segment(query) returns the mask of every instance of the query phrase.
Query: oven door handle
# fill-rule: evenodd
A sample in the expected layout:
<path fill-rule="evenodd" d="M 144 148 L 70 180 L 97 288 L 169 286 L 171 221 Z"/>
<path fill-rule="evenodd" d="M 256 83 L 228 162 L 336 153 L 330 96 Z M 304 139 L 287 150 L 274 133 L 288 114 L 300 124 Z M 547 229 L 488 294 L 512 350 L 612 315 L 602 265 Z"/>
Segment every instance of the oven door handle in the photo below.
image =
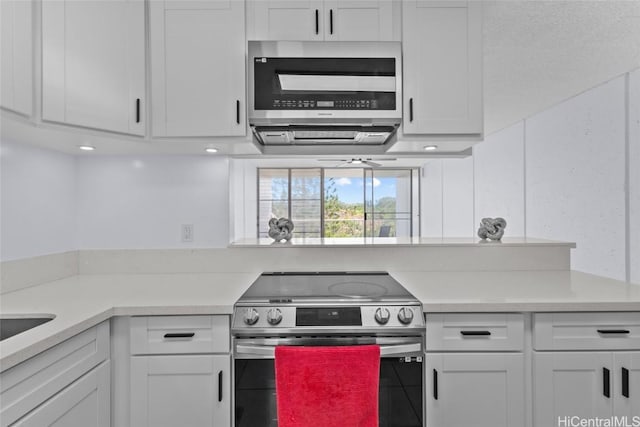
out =
<path fill-rule="evenodd" d="M 380 345 L 380 352 L 381 356 L 402 356 L 406 354 L 414 353 L 422 351 L 422 346 L 420 342 L 416 343 L 391 345 Z M 260 345 L 236 344 L 236 354 L 247 354 L 271 358 L 275 358 L 275 350 L 276 346 L 268 345 Z"/>
<path fill-rule="evenodd" d="M 411 344 L 389 345 L 381 345 L 380 350 L 381 356 L 401 356 L 405 354 L 411 353 L 422 352 L 422 343 L 413 343 Z"/>
<path fill-rule="evenodd" d="M 275 354 L 275 346 L 252 345 L 238 344 L 236 346 L 236 354 L 247 354 L 260 356 L 264 356 L 274 358 Z"/>

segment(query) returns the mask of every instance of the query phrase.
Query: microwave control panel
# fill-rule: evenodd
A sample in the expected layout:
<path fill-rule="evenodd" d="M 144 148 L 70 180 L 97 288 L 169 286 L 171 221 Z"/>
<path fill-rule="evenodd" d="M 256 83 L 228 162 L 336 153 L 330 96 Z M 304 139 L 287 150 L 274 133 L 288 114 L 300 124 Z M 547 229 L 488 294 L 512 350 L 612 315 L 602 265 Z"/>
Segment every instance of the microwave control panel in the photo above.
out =
<path fill-rule="evenodd" d="M 273 99 L 273 109 L 354 109 L 378 109 L 378 101 L 375 99 L 364 99 L 342 100 L 321 100 L 299 99 Z"/>

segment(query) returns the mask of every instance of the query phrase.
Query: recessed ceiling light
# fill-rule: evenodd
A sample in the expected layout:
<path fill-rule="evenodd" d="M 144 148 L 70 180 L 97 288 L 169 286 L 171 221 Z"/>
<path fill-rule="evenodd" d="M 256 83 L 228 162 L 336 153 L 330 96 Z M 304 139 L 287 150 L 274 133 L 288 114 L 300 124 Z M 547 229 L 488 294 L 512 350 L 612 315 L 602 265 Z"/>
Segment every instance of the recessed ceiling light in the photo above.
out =
<path fill-rule="evenodd" d="M 424 150 L 427 151 L 432 151 L 437 149 L 439 147 L 436 145 L 426 145 L 428 146 L 424 146 Z"/>
<path fill-rule="evenodd" d="M 218 149 L 216 148 L 207 148 L 204 150 L 208 153 L 217 153 L 218 151 Z"/>
<path fill-rule="evenodd" d="M 351 164 L 361 164 L 362 162 L 362 160 L 360 159 L 352 159 Z"/>
<path fill-rule="evenodd" d="M 82 145 L 78 147 L 80 150 L 87 151 L 94 151 L 95 149 L 95 147 L 87 145 Z"/>

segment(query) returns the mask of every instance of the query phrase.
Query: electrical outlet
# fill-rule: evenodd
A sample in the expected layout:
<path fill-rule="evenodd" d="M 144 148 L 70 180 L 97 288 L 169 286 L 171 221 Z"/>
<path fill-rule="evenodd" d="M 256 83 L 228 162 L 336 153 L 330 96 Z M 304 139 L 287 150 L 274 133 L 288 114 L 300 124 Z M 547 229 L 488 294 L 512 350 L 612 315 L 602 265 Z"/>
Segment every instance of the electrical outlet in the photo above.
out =
<path fill-rule="evenodd" d="M 182 224 L 181 227 L 181 234 L 182 242 L 192 242 L 194 238 L 194 228 L 193 224 Z"/>

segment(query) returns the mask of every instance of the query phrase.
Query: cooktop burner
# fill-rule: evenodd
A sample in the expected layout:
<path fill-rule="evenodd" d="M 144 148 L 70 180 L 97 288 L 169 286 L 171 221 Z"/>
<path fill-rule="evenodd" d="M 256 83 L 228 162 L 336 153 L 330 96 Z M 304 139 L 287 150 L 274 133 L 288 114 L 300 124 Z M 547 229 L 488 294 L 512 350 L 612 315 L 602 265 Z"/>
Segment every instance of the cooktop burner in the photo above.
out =
<path fill-rule="evenodd" d="M 238 302 L 249 301 L 255 302 L 288 301 L 292 302 L 309 300 L 320 301 L 333 301 L 347 299 L 367 300 L 371 301 L 407 299 L 414 299 L 414 297 L 392 277 L 387 272 L 271 272 L 262 274 L 242 296 Z"/>

